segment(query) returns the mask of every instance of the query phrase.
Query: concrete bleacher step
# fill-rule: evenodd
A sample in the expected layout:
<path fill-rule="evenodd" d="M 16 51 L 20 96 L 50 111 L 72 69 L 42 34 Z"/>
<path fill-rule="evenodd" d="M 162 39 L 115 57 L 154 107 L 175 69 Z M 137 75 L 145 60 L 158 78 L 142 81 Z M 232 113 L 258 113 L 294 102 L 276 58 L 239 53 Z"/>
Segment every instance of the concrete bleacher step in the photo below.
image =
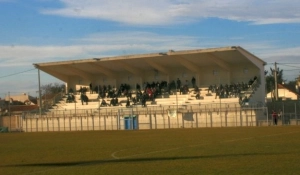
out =
<path fill-rule="evenodd" d="M 189 93 L 187 94 L 180 94 L 180 92 L 176 92 L 176 94 L 171 94 L 165 93 L 168 95 L 161 95 L 156 98 L 154 104 L 150 101 L 146 101 L 146 105 L 149 106 L 172 105 L 177 105 L 175 104 L 182 105 L 192 104 L 209 103 L 220 103 L 220 101 L 218 97 L 216 99 L 216 93 L 211 93 L 213 92 L 208 93 L 208 87 L 201 87 L 199 93 L 202 98 L 200 99 L 196 99 L 196 94 L 197 94 L 194 90 L 194 88 L 189 88 Z M 76 109 L 98 109 L 102 99 L 98 99 L 98 95 L 97 93 L 93 94 L 87 93 L 86 94 L 89 99 L 88 105 L 85 102 L 83 106 L 80 99 L 80 94 L 75 95 L 76 105 L 74 102 L 70 103 L 66 103 L 67 96 L 64 97 L 56 104 L 55 109 L 74 109 L 76 106 Z M 117 106 L 111 107 L 113 106 L 101 107 L 102 108 L 119 108 L 126 107 L 127 97 L 118 97 L 119 102 L 122 106 Z M 221 101 L 223 103 L 237 103 L 239 102 L 238 98 L 222 98 Z M 106 98 L 103 99 L 107 102 L 106 103 L 110 104 L 111 98 L 104 97 Z M 139 104 L 134 107 L 141 107 L 141 104 Z M 132 106 L 132 101 L 130 101 L 130 102 Z"/>

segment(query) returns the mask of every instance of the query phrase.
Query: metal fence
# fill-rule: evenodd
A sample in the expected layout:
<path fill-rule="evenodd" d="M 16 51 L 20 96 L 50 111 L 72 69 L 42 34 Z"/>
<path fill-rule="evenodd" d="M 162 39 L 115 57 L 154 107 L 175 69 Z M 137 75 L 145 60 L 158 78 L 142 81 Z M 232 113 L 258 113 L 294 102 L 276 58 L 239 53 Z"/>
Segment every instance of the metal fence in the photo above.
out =
<path fill-rule="evenodd" d="M 272 117 L 272 111 L 274 110 L 278 115 L 278 120 L 277 125 L 300 125 L 300 101 L 298 100 L 289 100 L 287 101 L 282 101 L 272 102 L 268 102 L 266 105 L 267 111 L 267 115 L 265 115 L 265 118 L 260 120 L 258 124 L 259 125 L 266 125 L 268 126 L 275 125 L 274 121 Z"/>
<path fill-rule="evenodd" d="M 122 107 L 106 107 L 86 109 L 60 110 L 56 110 L 45 112 L 28 113 L 17 114 L 12 116 L 2 116 L 0 122 L 0 126 L 9 128 L 9 131 L 40 132 L 55 131 L 75 131 L 98 130 L 117 130 L 140 129 L 160 129 L 183 128 L 223 127 L 263 126 L 269 126 L 273 125 L 273 121 L 271 111 L 274 110 L 279 113 L 278 125 L 300 125 L 300 101 L 284 101 L 268 103 L 265 107 L 259 105 L 242 107 L 238 103 L 211 104 L 183 105 L 151 106 L 145 107 L 135 106 L 130 108 Z"/>
<path fill-rule="evenodd" d="M 254 106 L 242 107 L 237 103 L 229 103 L 227 104 L 209 104 L 187 105 L 150 106 L 146 107 L 137 106 L 129 108 L 123 107 L 108 107 L 93 109 L 56 110 L 39 115 L 38 113 L 24 113 L 22 116 L 22 130 L 26 132 L 64 131 L 75 131 L 98 130 L 119 130 L 142 129 L 160 129 L 183 128 L 221 127 L 257 126 L 259 121 L 265 119 L 267 114 L 267 108 Z"/>

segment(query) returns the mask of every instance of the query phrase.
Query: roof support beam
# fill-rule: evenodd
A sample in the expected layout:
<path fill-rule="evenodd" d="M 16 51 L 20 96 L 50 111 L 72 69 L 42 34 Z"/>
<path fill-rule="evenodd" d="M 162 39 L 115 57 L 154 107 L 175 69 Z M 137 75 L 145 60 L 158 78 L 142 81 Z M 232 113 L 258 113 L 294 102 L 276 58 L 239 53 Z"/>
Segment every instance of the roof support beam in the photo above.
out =
<path fill-rule="evenodd" d="M 70 71 L 83 78 L 89 80 L 93 80 L 92 75 L 85 72 L 79 69 L 73 67 L 69 65 L 65 65 L 64 67 Z"/>
<path fill-rule="evenodd" d="M 68 76 L 62 74 L 55 71 L 51 69 L 49 69 L 45 67 L 36 66 L 36 68 L 37 68 L 55 77 L 65 82 L 67 82 L 69 78 Z"/>
<path fill-rule="evenodd" d="M 169 74 L 169 71 L 165 68 L 159 64 L 149 59 L 145 59 L 145 62 L 154 68 L 160 71 L 161 72 L 162 72 L 167 75 Z"/>
<path fill-rule="evenodd" d="M 117 75 L 112 71 L 97 64 L 93 63 L 88 63 L 89 66 L 104 74 L 109 77 L 116 79 L 117 77 Z"/>
<path fill-rule="evenodd" d="M 208 57 L 210 59 L 214 62 L 219 66 L 225 70 L 228 71 L 230 71 L 230 67 L 229 64 L 224 61 L 223 61 L 212 53 L 206 53 L 206 54 Z"/>
<path fill-rule="evenodd" d="M 128 64 L 122 61 L 118 61 L 120 62 L 117 62 L 117 64 L 121 65 L 121 66 L 129 72 L 130 72 L 135 75 L 139 76 L 143 75 L 143 71 L 142 71 L 139 69 L 135 67 L 131 66 Z"/>
<path fill-rule="evenodd" d="M 175 59 L 176 61 L 188 69 L 196 73 L 197 73 L 201 72 L 199 71 L 200 69 L 199 67 L 195 66 L 196 65 L 191 62 L 187 60 L 181 56 L 176 56 Z"/>

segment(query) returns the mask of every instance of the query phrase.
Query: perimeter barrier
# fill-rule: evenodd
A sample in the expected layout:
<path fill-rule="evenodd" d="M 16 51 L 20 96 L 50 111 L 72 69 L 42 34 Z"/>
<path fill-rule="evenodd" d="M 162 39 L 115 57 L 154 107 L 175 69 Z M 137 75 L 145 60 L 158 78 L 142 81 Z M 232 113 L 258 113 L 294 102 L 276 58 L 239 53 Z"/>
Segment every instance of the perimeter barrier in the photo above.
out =
<path fill-rule="evenodd" d="M 238 103 L 218 104 L 199 104 L 195 105 L 181 105 L 151 106 L 143 107 L 139 106 L 123 107 L 103 107 L 91 109 L 56 110 L 40 114 L 36 113 L 23 113 L 21 123 L 22 131 L 27 132 L 38 132 L 61 131 L 80 131 L 103 130 L 122 130 L 161 129 L 184 128 L 224 127 L 234 127 L 253 126 L 264 125 L 258 121 L 267 119 L 268 113 L 267 107 L 253 106 L 241 107 Z"/>

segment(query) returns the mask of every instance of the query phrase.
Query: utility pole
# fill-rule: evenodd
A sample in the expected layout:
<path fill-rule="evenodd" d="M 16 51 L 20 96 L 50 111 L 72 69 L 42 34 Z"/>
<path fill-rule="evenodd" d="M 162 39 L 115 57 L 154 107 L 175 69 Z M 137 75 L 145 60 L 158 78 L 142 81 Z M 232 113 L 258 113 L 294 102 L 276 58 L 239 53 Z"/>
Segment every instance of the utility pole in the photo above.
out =
<path fill-rule="evenodd" d="M 10 92 L 8 92 L 9 99 L 8 103 L 9 102 L 8 106 L 9 104 L 9 132 L 11 132 L 11 127 L 12 129 L 11 125 L 12 127 L 11 122 L 11 115 L 10 102 L 11 104 Z M 12 101 L 13 103 L 13 100 Z"/>
<path fill-rule="evenodd" d="M 10 106 L 11 100 L 10 96 L 10 92 L 8 92 L 8 103 L 9 101 L 8 106 L 8 113 L 10 117 L 11 115 L 11 111 Z"/>
<path fill-rule="evenodd" d="M 275 88 L 275 100 L 278 101 L 278 88 L 277 83 L 278 85 L 277 80 L 277 64 L 275 61 L 275 66 L 274 64 L 275 68 L 273 72 L 274 73 L 275 87 L 274 85 Z"/>
<path fill-rule="evenodd" d="M 40 83 L 41 85 L 40 80 L 40 71 L 37 66 L 38 72 L 38 79 L 39 93 L 39 117 L 43 116 L 42 115 L 42 106 L 41 91 L 41 87 Z"/>

